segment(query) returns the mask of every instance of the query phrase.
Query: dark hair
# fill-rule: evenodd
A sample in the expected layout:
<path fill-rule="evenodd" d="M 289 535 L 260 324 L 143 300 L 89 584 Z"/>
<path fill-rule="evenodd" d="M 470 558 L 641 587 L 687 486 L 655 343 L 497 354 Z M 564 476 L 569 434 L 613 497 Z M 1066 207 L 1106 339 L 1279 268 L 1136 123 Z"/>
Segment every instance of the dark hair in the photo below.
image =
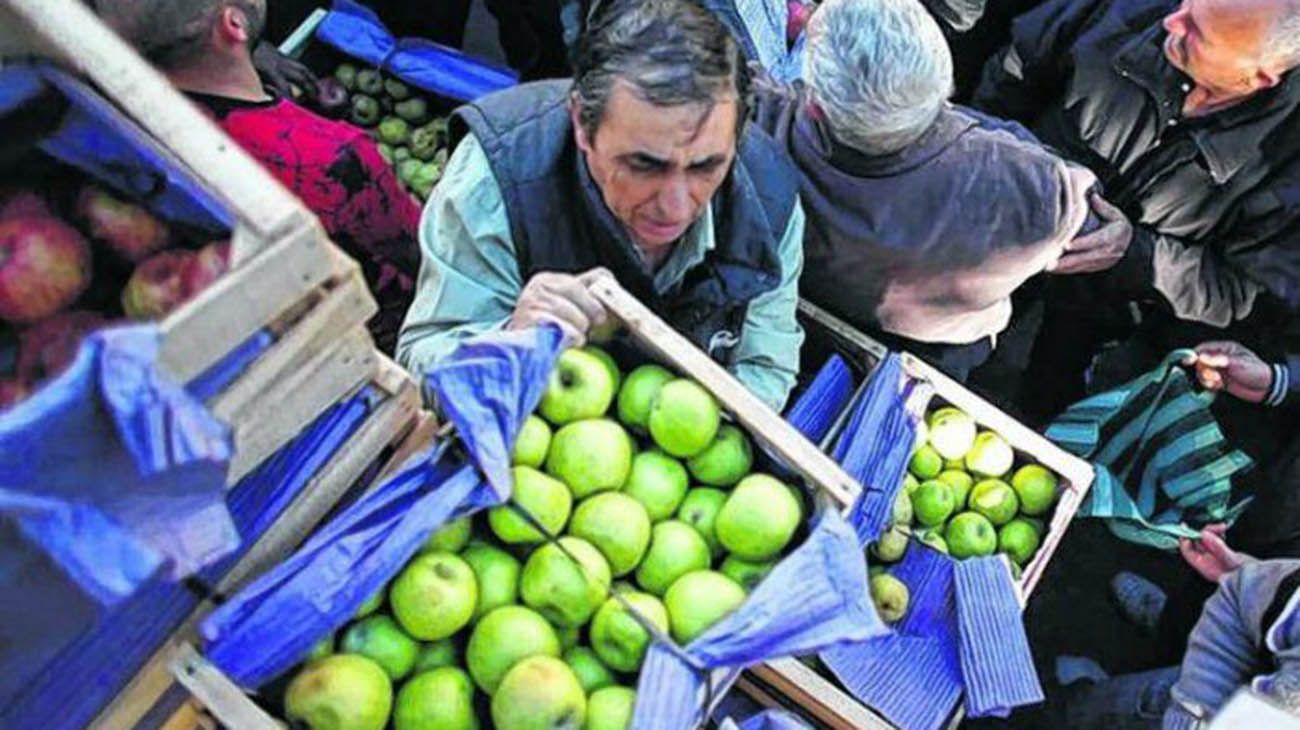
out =
<path fill-rule="evenodd" d="M 144 57 L 162 69 L 183 68 L 208 52 L 208 37 L 221 10 L 229 5 L 243 10 L 249 24 L 250 52 L 255 45 L 264 27 L 266 8 L 265 3 L 254 0 L 94 0 L 98 15 Z"/>
<path fill-rule="evenodd" d="M 657 106 L 708 105 L 733 97 L 738 105 L 738 132 L 745 122 L 749 106 L 750 77 L 744 56 L 728 28 L 714 15 L 691 0 L 610 0 L 595 9 L 575 52 L 573 93 L 581 126 L 592 137 L 603 119 L 611 90 L 618 79 L 629 83 L 642 99 Z"/>

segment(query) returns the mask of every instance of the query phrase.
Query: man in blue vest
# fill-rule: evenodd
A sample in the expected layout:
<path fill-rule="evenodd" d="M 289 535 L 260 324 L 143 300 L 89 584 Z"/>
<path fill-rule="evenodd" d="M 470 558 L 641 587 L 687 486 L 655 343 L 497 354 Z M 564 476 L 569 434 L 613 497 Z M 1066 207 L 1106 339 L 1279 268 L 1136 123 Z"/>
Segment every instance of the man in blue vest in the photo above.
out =
<path fill-rule="evenodd" d="M 730 370 L 759 397 L 777 409 L 784 403 L 797 373 L 802 332 L 796 320 L 797 284 L 802 268 L 803 213 L 797 200 L 797 175 L 775 142 L 746 122 L 749 80 L 741 51 L 718 19 L 689 0 L 625 0 L 602 6 L 578 46 L 574 79 L 527 84 L 486 97 L 457 111 L 452 122 L 461 139 L 421 221 L 422 266 L 415 299 L 402 328 L 397 353 L 402 365 L 419 374 L 465 338 L 496 328 L 524 328 L 548 321 L 559 325 L 572 343 L 582 343 L 589 331 L 606 323 L 607 314 L 585 287 L 594 271 L 605 268 L 627 289 Z"/>

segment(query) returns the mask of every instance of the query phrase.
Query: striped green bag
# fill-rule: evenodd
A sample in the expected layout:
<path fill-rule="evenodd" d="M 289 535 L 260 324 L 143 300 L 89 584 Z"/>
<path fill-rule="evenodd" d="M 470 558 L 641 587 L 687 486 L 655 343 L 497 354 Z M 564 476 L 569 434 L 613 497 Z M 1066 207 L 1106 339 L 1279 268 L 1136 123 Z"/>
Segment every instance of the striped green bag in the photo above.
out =
<path fill-rule="evenodd" d="M 1181 362 L 1192 353 L 1181 349 L 1170 354 L 1158 368 L 1118 388 L 1080 401 L 1064 412 L 1046 431 L 1047 437 L 1065 449 L 1094 463 L 1096 478 L 1079 514 L 1104 519 L 1113 533 L 1127 541 L 1166 550 L 1175 550 L 1179 537 L 1195 537 L 1203 525 L 1233 522 L 1249 503 L 1249 499 L 1230 506 L 1232 477 L 1252 467 L 1252 460 L 1239 450 L 1230 448 L 1210 409 L 1214 393 L 1195 390 Z"/>

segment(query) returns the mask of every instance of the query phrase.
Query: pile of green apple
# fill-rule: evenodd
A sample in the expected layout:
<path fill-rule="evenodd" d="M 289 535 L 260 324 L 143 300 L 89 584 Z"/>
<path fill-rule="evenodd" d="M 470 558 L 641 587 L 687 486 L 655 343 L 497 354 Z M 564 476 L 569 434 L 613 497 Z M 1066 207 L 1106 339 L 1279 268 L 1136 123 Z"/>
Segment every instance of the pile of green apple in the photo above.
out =
<path fill-rule="evenodd" d="M 1058 480 L 1055 474 L 1039 464 L 1025 463 L 1016 468 L 1016 453 L 1003 437 L 991 431 L 980 431 L 973 418 L 956 407 L 944 406 L 930 412 L 918 431 L 918 446 L 911 456 L 902 487 L 894 503 L 890 526 L 871 548 L 879 563 L 894 563 L 903 557 L 910 538 L 957 559 L 1005 553 L 1016 573 L 1033 558 L 1041 543 L 1045 528 L 1044 520 L 1057 500 Z M 906 614 L 908 599 L 906 586 L 881 568 L 873 566 L 870 587 L 878 612 L 887 621 L 896 621 Z"/>
<path fill-rule="evenodd" d="M 637 675 L 652 640 L 647 624 L 685 646 L 735 609 L 789 548 L 802 519 L 803 505 L 794 489 L 771 476 L 753 472 L 753 447 L 742 430 L 725 422 L 710 392 L 656 364 L 641 365 L 624 377 L 608 353 L 589 347 L 565 351 L 560 357 L 537 411 L 523 426 L 514 446 L 512 502 L 446 524 L 339 635 L 322 640 L 288 686 L 284 708 L 289 719 L 317 730 L 456 730 L 494 727 L 498 730 L 617 730 L 631 724 Z"/>

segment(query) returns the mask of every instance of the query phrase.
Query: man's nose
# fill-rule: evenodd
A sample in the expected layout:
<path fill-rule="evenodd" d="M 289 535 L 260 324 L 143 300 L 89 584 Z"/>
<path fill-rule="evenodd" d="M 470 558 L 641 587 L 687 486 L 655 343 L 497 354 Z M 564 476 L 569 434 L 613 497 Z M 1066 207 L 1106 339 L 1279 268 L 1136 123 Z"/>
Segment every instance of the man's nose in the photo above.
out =
<path fill-rule="evenodd" d="M 680 221 L 689 216 L 692 208 L 689 183 L 684 175 L 672 175 L 660 191 L 658 197 L 659 208 L 662 215 L 674 222 Z"/>

